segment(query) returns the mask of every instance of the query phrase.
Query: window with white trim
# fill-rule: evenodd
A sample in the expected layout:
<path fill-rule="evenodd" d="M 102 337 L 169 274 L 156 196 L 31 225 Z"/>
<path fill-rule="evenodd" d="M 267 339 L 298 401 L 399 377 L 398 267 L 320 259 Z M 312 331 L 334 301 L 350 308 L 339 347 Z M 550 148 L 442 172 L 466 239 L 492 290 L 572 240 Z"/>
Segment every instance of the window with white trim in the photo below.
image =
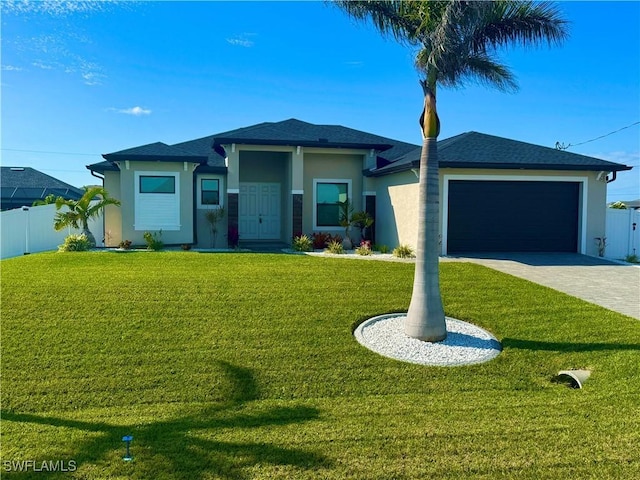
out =
<path fill-rule="evenodd" d="M 138 231 L 180 230 L 180 209 L 179 172 L 135 172 L 134 177 L 135 182 L 134 229 Z"/>
<path fill-rule="evenodd" d="M 204 209 L 214 209 L 223 206 L 223 180 L 222 176 L 209 174 L 202 174 L 197 176 L 197 191 L 196 189 L 197 208 Z"/>
<path fill-rule="evenodd" d="M 351 180 L 343 179 L 314 179 L 314 229 L 331 228 L 340 227 L 341 204 L 350 198 Z"/>

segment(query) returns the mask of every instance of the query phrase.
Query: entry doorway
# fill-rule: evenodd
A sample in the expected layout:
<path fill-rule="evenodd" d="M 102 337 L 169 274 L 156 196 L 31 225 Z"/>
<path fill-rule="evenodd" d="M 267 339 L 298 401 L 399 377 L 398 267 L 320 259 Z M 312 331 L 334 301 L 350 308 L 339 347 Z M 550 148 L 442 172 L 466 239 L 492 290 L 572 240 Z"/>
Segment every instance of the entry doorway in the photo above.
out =
<path fill-rule="evenodd" d="M 240 186 L 238 213 L 238 226 L 240 240 L 280 240 L 281 236 L 281 185 L 277 183 L 252 183 L 242 182 Z"/>

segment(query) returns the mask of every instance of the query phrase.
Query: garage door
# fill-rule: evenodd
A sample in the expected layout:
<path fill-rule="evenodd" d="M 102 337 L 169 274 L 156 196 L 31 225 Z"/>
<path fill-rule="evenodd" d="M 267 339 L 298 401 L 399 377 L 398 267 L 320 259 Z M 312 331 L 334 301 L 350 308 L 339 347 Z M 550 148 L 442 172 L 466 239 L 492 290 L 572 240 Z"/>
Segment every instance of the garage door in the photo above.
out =
<path fill-rule="evenodd" d="M 465 252 L 576 252 L 578 247 L 579 182 L 493 181 L 450 180 L 449 184 L 448 209 L 447 250 L 450 253 Z"/>

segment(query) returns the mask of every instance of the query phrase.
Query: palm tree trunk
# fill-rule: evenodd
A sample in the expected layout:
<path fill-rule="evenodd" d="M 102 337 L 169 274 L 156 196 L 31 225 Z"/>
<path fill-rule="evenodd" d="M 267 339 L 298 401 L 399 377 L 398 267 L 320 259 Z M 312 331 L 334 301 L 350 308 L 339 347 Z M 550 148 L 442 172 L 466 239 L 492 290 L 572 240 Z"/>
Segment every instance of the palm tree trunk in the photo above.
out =
<path fill-rule="evenodd" d="M 436 342 L 444 340 L 447 336 L 445 317 L 440 293 L 439 280 L 439 175 L 437 144 L 437 136 L 439 132 L 439 123 L 435 107 L 435 96 L 432 89 L 423 84 L 425 91 L 425 110 L 420 118 L 423 129 L 423 144 L 420 161 L 419 190 L 418 236 L 414 280 L 412 296 L 404 328 L 406 335 L 423 341 Z"/>
<path fill-rule="evenodd" d="M 82 232 L 88 239 L 90 243 L 92 248 L 96 246 L 96 241 L 94 236 L 90 230 L 88 226 L 88 222 L 85 220 L 83 220 L 83 228 Z"/>

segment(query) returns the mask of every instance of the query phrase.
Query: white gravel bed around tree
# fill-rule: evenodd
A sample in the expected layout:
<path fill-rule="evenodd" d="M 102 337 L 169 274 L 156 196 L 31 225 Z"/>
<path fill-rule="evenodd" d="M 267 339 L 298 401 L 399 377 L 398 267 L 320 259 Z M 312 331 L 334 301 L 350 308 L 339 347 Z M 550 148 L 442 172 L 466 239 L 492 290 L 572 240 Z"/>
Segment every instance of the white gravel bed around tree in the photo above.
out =
<path fill-rule="evenodd" d="M 434 343 L 424 342 L 405 335 L 403 327 L 406 314 L 388 314 L 374 317 L 363 322 L 354 330 L 354 335 L 358 342 L 367 348 L 381 355 L 406 362 L 426 365 L 441 366 L 457 366 L 481 363 L 488 361 L 496 357 L 501 351 L 501 345 L 493 335 L 481 328 L 466 322 L 446 317 L 447 335 L 445 341 Z"/>

